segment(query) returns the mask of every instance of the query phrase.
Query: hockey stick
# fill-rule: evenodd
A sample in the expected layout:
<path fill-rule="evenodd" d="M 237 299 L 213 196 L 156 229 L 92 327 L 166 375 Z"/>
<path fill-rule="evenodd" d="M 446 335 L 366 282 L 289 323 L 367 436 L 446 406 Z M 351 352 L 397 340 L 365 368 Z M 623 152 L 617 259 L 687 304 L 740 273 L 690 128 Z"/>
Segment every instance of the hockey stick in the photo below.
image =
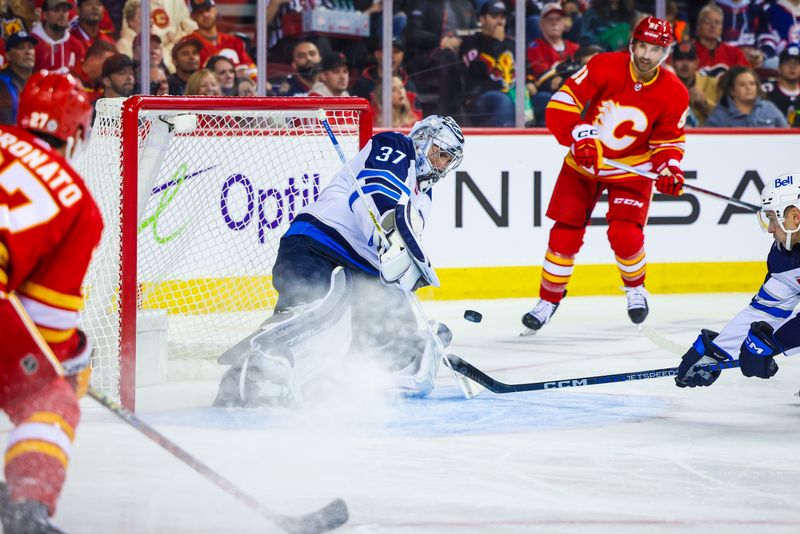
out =
<path fill-rule="evenodd" d="M 450 362 L 453 369 L 481 385 L 493 393 L 500 394 L 529 391 L 533 391 L 595 385 L 673 376 L 677 374 L 679 368 L 668 368 L 604 375 L 539 382 L 512 384 L 508 384 L 498 381 L 456 355 L 448 354 L 447 358 Z M 732 360 L 701 367 L 708 371 L 719 371 L 725 369 L 736 368 L 740 365 L 739 360 Z"/>
<path fill-rule="evenodd" d="M 316 116 L 326 131 L 343 166 L 366 210 L 379 235 L 385 239 L 387 234 L 379 222 L 371 206 L 372 202 L 368 200 L 361 187 L 328 121 L 325 110 L 319 109 Z M 456 373 L 445 354 L 443 347 L 426 316 L 419 300 L 410 291 L 407 296 L 411 304 L 416 307 L 417 312 L 422 318 L 429 333 L 443 356 L 442 359 L 450 370 L 459 388 L 466 399 L 472 398 L 480 393 L 471 384 Z"/>
<path fill-rule="evenodd" d="M 730 197 L 686 183 L 684 183 L 683 188 L 701 193 L 706 195 L 726 202 L 730 204 L 750 210 L 755 213 L 759 211 L 760 207 L 738 199 Z M 652 172 L 642 170 L 632 166 L 610 159 L 604 159 L 604 162 L 612 167 L 632 173 L 655 181 L 659 176 Z"/>
<path fill-rule="evenodd" d="M 207 479 L 241 502 L 278 526 L 285 531 L 294 534 L 316 534 L 332 530 L 344 524 L 349 518 L 348 508 L 343 500 L 338 498 L 317 511 L 303 515 L 289 516 L 275 512 L 265 507 L 257 501 L 237 488 L 234 484 L 211 469 L 185 450 L 98 390 L 90 387 L 87 394 L 134 428 L 139 431 Z"/>

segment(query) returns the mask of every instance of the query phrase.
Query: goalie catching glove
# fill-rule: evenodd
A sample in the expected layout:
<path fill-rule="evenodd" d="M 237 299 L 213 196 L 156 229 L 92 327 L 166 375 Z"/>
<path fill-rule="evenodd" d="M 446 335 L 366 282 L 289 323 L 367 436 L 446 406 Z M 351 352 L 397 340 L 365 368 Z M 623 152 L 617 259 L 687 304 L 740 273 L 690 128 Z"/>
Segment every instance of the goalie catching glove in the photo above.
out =
<path fill-rule="evenodd" d="M 422 248 L 421 237 L 424 222 L 417 209 L 412 206 L 407 199 L 399 201 L 394 211 L 386 216 L 382 224 L 385 234 L 381 235 L 376 229 L 375 233 L 378 234 L 374 240 L 378 245 L 378 254 L 380 262 L 380 278 L 387 285 L 395 285 L 405 291 L 415 291 L 420 288 L 430 285 L 439 288 L 439 281 L 437 276 Z"/>

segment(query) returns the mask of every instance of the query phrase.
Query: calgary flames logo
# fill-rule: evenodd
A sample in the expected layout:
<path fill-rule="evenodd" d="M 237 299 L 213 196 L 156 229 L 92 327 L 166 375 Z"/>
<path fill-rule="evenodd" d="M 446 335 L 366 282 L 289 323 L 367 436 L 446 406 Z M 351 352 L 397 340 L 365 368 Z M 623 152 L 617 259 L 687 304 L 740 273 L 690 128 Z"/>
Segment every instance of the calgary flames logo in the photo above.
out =
<path fill-rule="evenodd" d="M 606 100 L 601 103 L 598 109 L 598 114 L 594 122 L 598 127 L 599 136 L 603 144 L 610 149 L 617 151 L 622 151 L 631 146 L 636 140 L 638 136 L 634 134 L 644 133 L 647 129 L 649 122 L 643 111 L 636 107 L 620 105 L 612 100 Z"/>

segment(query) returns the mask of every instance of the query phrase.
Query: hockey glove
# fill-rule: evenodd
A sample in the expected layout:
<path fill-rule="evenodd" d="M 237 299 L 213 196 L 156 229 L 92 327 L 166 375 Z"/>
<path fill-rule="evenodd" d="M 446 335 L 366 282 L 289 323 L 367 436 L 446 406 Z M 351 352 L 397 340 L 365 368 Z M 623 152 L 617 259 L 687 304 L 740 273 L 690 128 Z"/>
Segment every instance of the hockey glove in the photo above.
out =
<path fill-rule="evenodd" d="M 710 386 L 719 376 L 721 371 L 709 371 L 701 366 L 711 365 L 730 359 L 711 343 L 718 333 L 703 328 L 696 341 L 683 357 L 678 369 L 675 381 L 678 387 Z"/>
<path fill-rule="evenodd" d="M 672 159 L 662 163 L 655 169 L 658 175 L 655 186 L 660 193 L 673 196 L 678 196 L 683 194 L 683 187 L 685 180 L 683 172 L 680 168 L 677 160 Z"/>
<path fill-rule="evenodd" d="M 570 149 L 575 162 L 580 166 L 592 174 L 596 174 L 603 161 L 602 148 L 597 128 L 593 125 L 583 123 L 579 123 L 572 131 L 572 136 L 574 141 Z"/>
<path fill-rule="evenodd" d="M 762 320 L 752 323 L 747 337 L 742 344 L 740 351 L 740 368 L 743 375 L 749 377 L 755 376 L 765 379 L 771 378 L 778 372 L 778 366 L 774 359 L 775 354 L 782 351 L 775 341 L 772 326 Z"/>

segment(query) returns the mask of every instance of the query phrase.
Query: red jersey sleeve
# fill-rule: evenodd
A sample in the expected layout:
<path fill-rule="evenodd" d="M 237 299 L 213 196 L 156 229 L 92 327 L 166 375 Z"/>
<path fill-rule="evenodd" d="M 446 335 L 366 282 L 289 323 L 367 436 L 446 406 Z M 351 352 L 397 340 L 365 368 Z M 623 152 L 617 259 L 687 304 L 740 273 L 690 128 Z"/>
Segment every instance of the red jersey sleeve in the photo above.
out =
<path fill-rule="evenodd" d="M 573 141 L 572 134 L 573 128 L 582 121 L 581 115 L 585 105 L 597 91 L 601 82 L 603 70 L 603 55 L 598 55 L 591 59 L 589 63 L 572 75 L 553 96 L 547 106 L 545 114 L 546 126 L 562 146 L 571 146 Z"/>
<path fill-rule="evenodd" d="M 685 127 L 689 106 L 689 98 L 688 91 L 683 84 L 674 79 L 669 92 L 673 96 L 668 101 L 668 105 L 664 111 L 659 117 L 654 125 L 649 141 L 649 147 L 652 154 L 651 159 L 654 169 L 659 167 L 663 163 L 670 160 L 681 161 L 683 157 L 685 148 Z"/>

